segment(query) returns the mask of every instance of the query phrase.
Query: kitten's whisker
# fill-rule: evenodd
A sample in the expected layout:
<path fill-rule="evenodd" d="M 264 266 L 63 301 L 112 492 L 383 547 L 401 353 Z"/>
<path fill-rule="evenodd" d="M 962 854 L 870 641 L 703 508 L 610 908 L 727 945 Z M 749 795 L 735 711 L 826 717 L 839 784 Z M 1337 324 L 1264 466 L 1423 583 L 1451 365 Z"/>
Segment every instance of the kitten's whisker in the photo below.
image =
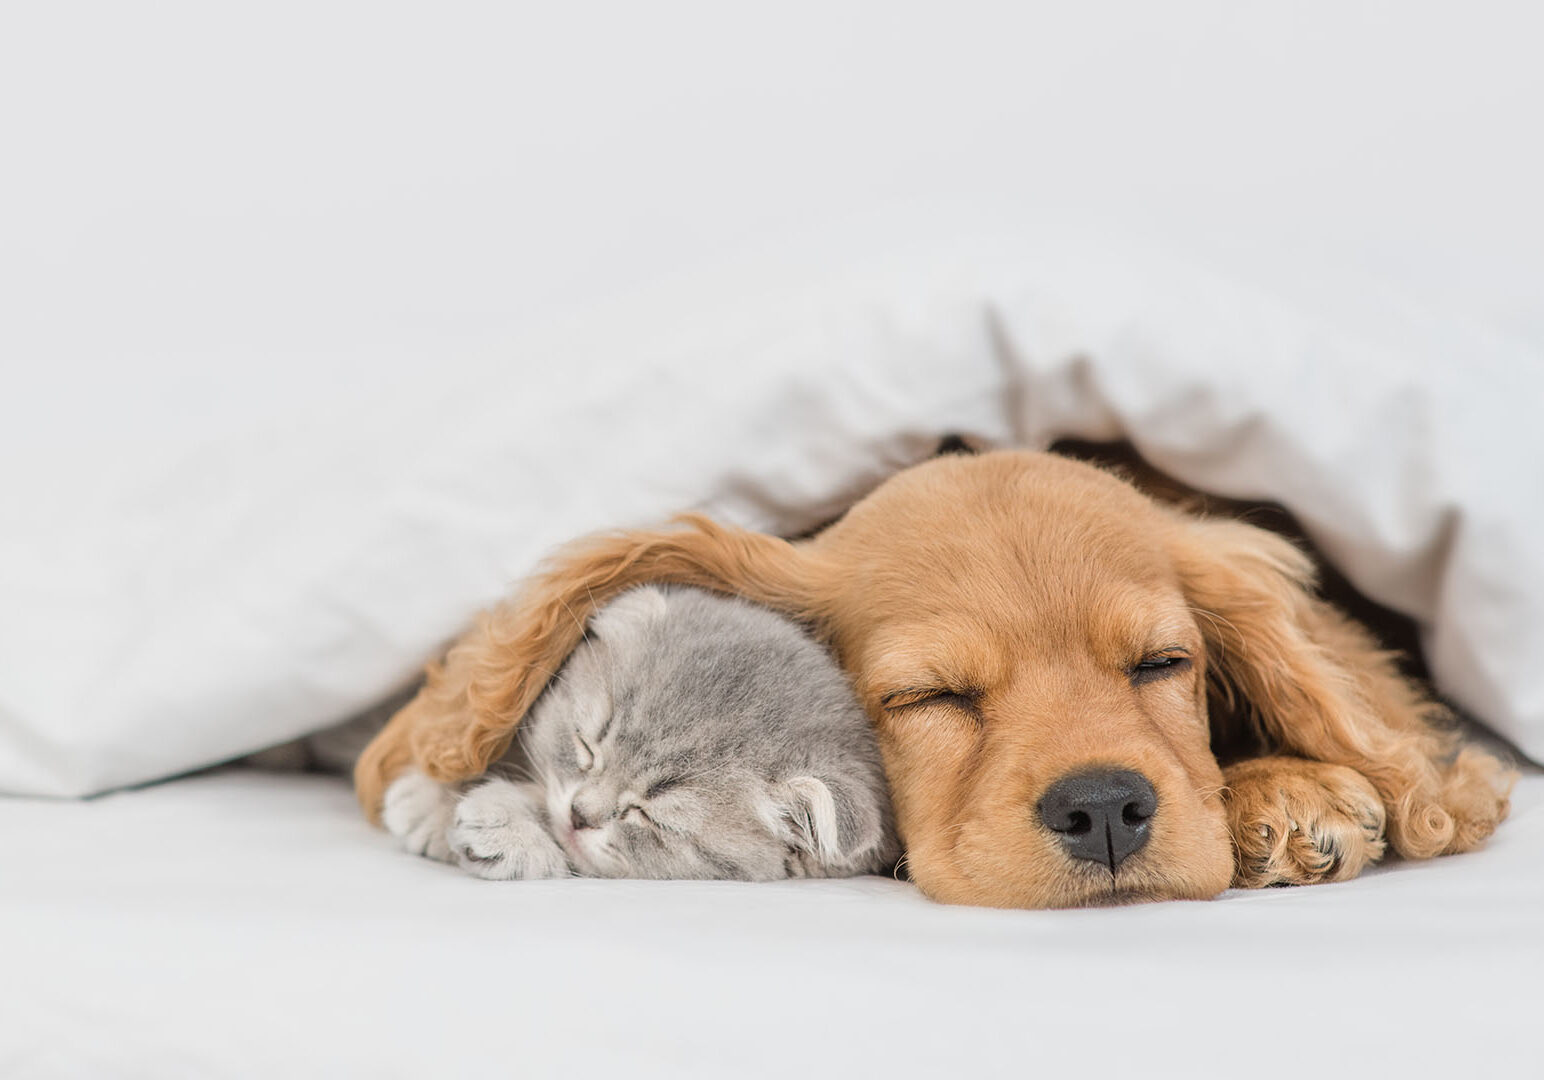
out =
<path fill-rule="evenodd" d="M 557 598 L 565 611 L 574 622 L 582 637 L 587 633 L 587 622 L 579 618 L 577 614 L 560 594 Z M 594 601 L 593 592 L 590 596 L 592 612 L 596 606 Z M 585 585 L 588 593 L 589 586 Z"/>
<path fill-rule="evenodd" d="M 535 671 L 543 675 L 550 682 L 565 682 L 566 679 L 560 671 L 552 671 L 534 663 L 527 663 L 524 670 Z"/>
<path fill-rule="evenodd" d="M 532 783 L 538 782 L 538 778 L 534 772 L 529 766 L 513 762 L 500 761 L 488 770 L 488 775 L 495 775 L 495 770 L 506 779 Z"/>

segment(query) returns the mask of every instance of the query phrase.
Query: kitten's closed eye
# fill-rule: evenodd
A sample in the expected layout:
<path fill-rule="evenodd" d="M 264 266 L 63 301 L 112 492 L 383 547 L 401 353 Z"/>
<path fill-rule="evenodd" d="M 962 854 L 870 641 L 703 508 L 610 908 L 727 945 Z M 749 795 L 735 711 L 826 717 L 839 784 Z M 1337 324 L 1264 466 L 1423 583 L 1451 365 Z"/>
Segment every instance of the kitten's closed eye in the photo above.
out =
<path fill-rule="evenodd" d="M 654 782 L 645 793 L 645 800 L 652 799 L 666 792 L 684 782 L 685 777 L 669 777 Z"/>
<path fill-rule="evenodd" d="M 589 772 L 595 765 L 596 756 L 593 750 L 583 737 L 577 731 L 573 737 L 576 762 L 578 769 L 582 772 Z"/>

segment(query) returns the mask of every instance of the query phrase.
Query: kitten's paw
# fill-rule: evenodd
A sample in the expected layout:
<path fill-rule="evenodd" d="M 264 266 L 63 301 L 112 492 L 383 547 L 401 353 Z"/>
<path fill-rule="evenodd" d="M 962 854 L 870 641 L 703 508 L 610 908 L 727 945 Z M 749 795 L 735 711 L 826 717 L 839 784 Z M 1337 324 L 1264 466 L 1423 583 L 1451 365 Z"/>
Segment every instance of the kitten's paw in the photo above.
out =
<path fill-rule="evenodd" d="M 1279 756 L 1242 762 L 1224 771 L 1228 786 L 1225 796 L 1237 857 L 1234 886 L 1246 888 L 1323 883 L 1351 879 L 1384 854 L 1386 813 L 1380 798 L 1366 778 L 1347 767 Z"/>
<path fill-rule="evenodd" d="M 447 840 L 456 862 L 469 873 L 491 880 L 555 878 L 569 876 L 569 865 L 563 852 L 542 823 L 539 799 L 518 785 L 502 780 L 492 780 L 468 792 L 456 805 Z"/>
<path fill-rule="evenodd" d="M 443 861 L 453 861 L 446 835 L 456 801 L 455 790 L 431 779 L 416 769 L 410 769 L 394 780 L 384 793 L 381 822 L 408 852 Z"/>

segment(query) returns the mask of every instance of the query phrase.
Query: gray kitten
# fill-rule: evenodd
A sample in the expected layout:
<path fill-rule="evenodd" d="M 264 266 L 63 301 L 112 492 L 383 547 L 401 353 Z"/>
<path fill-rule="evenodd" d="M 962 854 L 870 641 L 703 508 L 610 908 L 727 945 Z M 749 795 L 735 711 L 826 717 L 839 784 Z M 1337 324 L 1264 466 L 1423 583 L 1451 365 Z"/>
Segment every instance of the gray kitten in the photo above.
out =
<path fill-rule="evenodd" d="M 441 785 L 413 770 L 398 778 L 385 793 L 385 824 L 412 851 L 458 863 L 474 875 L 498 879 L 570 876 L 762 880 L 849 875 L 884 870 L 900 855 L 876 741 L 845 677 L 825 650 L 795 623 L 766 609 L 696 589 L 644 586 L 623 594 L 592 617 L 589 632 L 525 719 L 503 768 L 525 780 L 491 778 L 465 791 Z"/>

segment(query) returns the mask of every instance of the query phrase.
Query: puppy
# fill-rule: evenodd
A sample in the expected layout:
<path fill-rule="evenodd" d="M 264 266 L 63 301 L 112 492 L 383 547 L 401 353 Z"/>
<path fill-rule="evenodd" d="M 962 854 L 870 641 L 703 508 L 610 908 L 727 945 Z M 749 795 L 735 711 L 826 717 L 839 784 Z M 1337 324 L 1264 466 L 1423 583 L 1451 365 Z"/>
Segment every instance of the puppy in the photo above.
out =
<path fill-rule="evenodd" d="M 1506 814 L 1512 776 L 1495 758 L 1457 743 L 1442 708 L 1404 678 L 1366 632 L 1315 595 L 1310 560 L 1284 539 L 1244 523 L 1190 515 L 1093 466 L 1042 452 L 941 456 L 896 475 L 815 537 L 794 543 L 688 516 L 673 530 L 620 532 L 579 541 L 565 550 L 513 601 L 481 618 L 361 757 L 355 783 L 365 812 L 376 818 L 385 785 L 411 764 L 446 782 L 476 776 L 507 747 L 515 727 L 581 636 L 581 621 L 618 592 L 642 582 L 678 582 L 735 594 L 795 616 L 816 629 L 851 677 L 877 730 L 911 878 L 938 901 L 1007 907 L 1058 907 L 1214 896 L 1231 885 L 1307 884 L 1352 878 L 1389 848 L 1415 859 L 1476 847 Z M 1257 751 L 1224 768 L 1212 750 L 1247 734 Z"/>

